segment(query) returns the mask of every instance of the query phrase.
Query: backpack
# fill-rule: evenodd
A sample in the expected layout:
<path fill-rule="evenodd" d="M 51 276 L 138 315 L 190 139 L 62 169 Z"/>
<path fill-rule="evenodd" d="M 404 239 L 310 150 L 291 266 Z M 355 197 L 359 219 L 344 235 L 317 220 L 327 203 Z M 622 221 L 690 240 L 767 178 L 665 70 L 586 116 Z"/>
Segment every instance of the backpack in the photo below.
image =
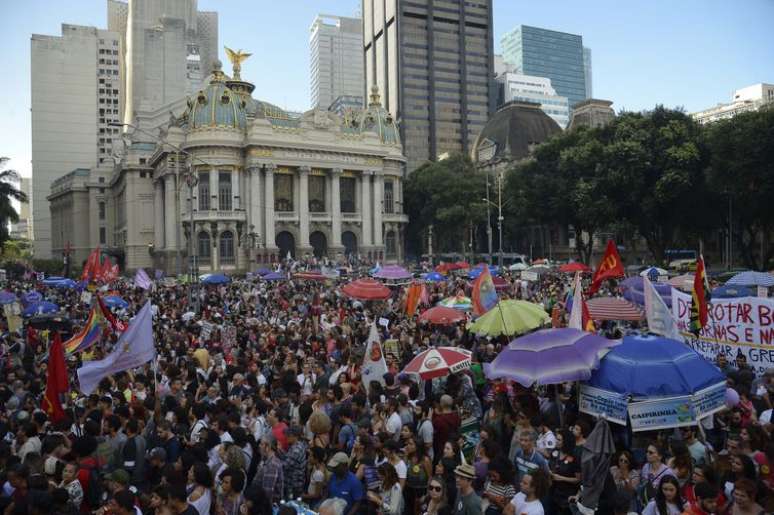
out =
<path fill-rule="evenodd" d="M 349 434 L 346 441 L 345 446 L 347 453 L 351 452 L 352 448 L 353 448 L 356 436 L 356 431 L 354 425 L 350 423 L 342 427 L 341 431 L 343 432 L 345 428 L 349 428 Z"/>

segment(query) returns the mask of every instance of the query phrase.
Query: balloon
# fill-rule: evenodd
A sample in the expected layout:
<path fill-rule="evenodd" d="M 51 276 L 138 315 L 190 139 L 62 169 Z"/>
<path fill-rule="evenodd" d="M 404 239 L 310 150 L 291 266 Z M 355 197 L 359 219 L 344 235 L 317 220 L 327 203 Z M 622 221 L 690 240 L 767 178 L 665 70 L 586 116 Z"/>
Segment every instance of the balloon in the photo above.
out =
<path fill-rule="evenodd" d="M 739 401 L 739 395 L 735 390 L 731 388 L 727 388 L 725 396 L 725 402 L 727 407 L 732 408 L 738 405 Z"/>

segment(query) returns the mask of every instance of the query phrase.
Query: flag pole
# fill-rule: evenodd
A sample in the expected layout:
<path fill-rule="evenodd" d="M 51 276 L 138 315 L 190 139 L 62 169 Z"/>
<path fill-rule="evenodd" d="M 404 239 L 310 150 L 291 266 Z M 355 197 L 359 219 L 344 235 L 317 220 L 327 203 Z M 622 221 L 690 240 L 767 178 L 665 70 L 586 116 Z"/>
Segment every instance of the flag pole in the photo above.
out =
<path fill-rule="evenodd" d="M 501 301 L 498 299 L 497 305 L 503 325 L 503 327 L 506 332 L 506 336 L 510 337 L 511 333 L 510 333 L 506 323 L 503 311 L 501 305 Z"/>

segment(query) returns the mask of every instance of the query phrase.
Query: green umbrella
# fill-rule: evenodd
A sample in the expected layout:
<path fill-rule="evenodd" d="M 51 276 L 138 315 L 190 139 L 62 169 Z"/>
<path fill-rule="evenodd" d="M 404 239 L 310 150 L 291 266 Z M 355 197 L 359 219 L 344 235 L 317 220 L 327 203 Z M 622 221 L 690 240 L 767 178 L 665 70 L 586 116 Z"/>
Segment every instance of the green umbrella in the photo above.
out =
<path fill-rule="evenodd" d="M 499 302 L 496 306 L 480 317 L 474 322 L 467 326 L 470 331 L 480 335 L 496 337 L 502 334 L 509 336 L 525 333 L 543 326 L 552 320 L 541 305 L 519 300 L 505 300 Z"/>

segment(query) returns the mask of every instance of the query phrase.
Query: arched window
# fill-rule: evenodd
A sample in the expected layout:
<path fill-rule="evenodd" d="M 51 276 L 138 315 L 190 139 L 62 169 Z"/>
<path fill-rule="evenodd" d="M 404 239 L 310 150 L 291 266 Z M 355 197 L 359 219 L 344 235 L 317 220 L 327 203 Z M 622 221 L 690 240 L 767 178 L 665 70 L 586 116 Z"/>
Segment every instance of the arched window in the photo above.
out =
<path fill-rule="evenodd" d="M 203 231 L 198 234 L 198 257 L 199 261 L 205 263 L 209 264 L 211 259 L 211 241 L 209 233 Z"/>
<path fill-rule="evenodd" d="M 220 262 L 223 264 L 234 264 L 235 260 L 234 247 L 234 239 L 232 231 L 223 231 L 220 236 L 220 242 L 219 246 L 220 254 Z"/>

